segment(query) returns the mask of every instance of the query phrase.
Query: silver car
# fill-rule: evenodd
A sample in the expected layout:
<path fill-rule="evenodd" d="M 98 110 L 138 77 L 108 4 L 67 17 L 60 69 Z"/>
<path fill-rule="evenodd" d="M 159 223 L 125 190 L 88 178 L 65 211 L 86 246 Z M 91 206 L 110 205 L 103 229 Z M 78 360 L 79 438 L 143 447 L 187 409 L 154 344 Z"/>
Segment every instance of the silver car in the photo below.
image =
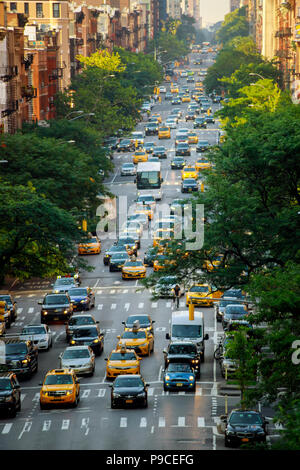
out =
<path fill-rule="evenodd" d="M 121 176 L 135 176 L 136 174 L 136 168 L 134 164 L 132 163 L 124 163 L 121 168 Z"/>
<path fill-rule="evenodd" d="M 61 278 L 58 278 L 53 285 L 53 289 L 52 292 L 55 293 L 63 293 L 68 292 L 71 288 L 78 287 L 78 284 L 73 277 L 65 277 Z"/>
<path fill-rule="evenodd" d="M 42 324 L 36 325 L 28 325 L 24 326 L 21 332 L 21 336 L 23 339 L 32 340 L 36 347 L 40 350 L 49 350 L 50 347 L 52 347 L 52 333 L 48 325 Z"/>
<path fill-rule="evenodd" d="M 71 346 L 66 348 L 64 352 L 59 355 L 60 365 L 58 366 L 62 369 L 66 368 L 69 369 L 73 369 L 77 375 L 87 375 L 91 376 L 94 374 L 95 366 L 95 355 L 92 350 L 89 346 Z"/>

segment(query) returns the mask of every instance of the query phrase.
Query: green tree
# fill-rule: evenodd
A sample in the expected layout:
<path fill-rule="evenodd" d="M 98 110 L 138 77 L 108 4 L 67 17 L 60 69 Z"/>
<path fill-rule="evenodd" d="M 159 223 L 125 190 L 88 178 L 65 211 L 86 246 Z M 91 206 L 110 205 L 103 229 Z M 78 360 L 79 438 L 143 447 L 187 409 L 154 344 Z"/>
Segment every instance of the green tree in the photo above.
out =
<path fill-rule="evenodd" d="M 189 51 L 189 47 L 182 41 L 178 40 L 176 36 L 166 32 L 162 32 L 157 39 L 150 41 L 146 52 L 153 54 L 156 49 L 162 64 L 167 64 L 167 63 L 181 58 L 187 55 Z"/>
<path fill-rule="evenodd" d="M 0 282 L 3 282 L 5 275 L 12 275 L 22 279 L 34 276 L 52 276 L 66 269 L 68 263 L 74 255 L 74 244 L 80 237 L 76 222 L 68 212 L 57 207 L 43 196 L 38 194 L 34 187 L 30 184 L 26 186 L 18 185 L 15 181 L 11 184 L 2 180 L 0 187 L 0 263 L 1 267 Z"/>
<path fill-rule="evenodd" d="M 219 43 L 225 44 L 231 40 L 235 37 L 240 36 L 249 36 L 249 24 L 246 18 L 246 9 L 244 6 L 243 8 L 237 9 L 225 15 L 225 19 L 221 26 L 216 33 L 216 38 Z"/>

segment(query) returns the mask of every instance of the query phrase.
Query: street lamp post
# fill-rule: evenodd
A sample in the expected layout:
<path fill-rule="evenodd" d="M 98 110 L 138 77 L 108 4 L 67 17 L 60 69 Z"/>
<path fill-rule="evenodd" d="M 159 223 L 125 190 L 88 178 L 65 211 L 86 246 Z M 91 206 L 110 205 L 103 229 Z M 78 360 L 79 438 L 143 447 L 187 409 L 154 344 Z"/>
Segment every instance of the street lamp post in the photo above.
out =
<path fill-rule="evenodd" d="M 83 113 L 85 114 L 81 114 L 81 115 L 71 119 L 68 120 L 71 121 L 87 116 L 93 116 L 96 114 L 94 113 Z"/>

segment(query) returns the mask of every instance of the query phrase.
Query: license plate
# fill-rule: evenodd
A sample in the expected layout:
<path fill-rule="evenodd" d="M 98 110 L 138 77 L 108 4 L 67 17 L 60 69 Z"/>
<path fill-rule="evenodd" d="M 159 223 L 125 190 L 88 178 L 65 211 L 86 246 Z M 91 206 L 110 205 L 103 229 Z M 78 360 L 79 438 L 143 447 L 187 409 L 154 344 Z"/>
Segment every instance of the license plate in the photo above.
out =
<path fill-rule="evenodd" d="M 244 442 L 249 442 L 249 439 L 247 438 L 242 438 L 241 441 Z"/>
<path fill-rule="evenodd" d="M 184 384 L 180 383 L 175 384 L 178 386 L 176 387 L 180 387 Z"/>
<path fill-rule="evenodd" d="M 54 321 L 60 320 L 59 319 L 59 317 L 54 317 Z"/>
<path fill-rule="evenodd" d="M 133 403 L 133 400 L 126 400 L 127 405 L 128 404 Z"/>

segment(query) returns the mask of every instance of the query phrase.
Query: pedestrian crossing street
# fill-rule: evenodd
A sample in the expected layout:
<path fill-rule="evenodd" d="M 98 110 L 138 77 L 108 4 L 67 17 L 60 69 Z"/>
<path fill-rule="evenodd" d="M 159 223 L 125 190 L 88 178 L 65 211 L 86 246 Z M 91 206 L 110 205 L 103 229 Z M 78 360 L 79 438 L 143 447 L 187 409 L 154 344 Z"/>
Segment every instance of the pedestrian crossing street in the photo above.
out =
<path fill-rule="evenodd" d="M 111 426 L 115 429 L 117 427 L 121 429 L 136 428 L 147 430 L 151 432 L 155 431 L 164 430 L 168 428 L 173 430 L 187 428 L 202 430 L 210 430 L 215 429 L 215 424 L 212 420 L 208 425 L 206 418 L 199 416 L 180 416 L 176 417 L 172 416 L 122 416 L 114 418 L 115 410 L 112 410 L 110 415 L 100 417 L 79 417 L 80 410 L 75 410 L 73 417 L 64 418 L 58 417 L 59 415 L 54 415 L 52 411 L 48 411 L 39 412 L 39 418 L 44 415 L 45 419 L 32 419 L 28 418 L 25 422 L 20 420 L 13 422 L 0 423 L 0 436 L 6 436 L 13 433 L 17 436 L 19 440 L 31 431 L 37 433 L 51 431 L 51 434 L 61 431 L 72 431 L 76 425 L 76 430 L 80 429 L 84 435 L 88 435 L 90 429 L 98 429 L 102 427 L 106 429 Z M 70 410 L 57 410 L 61 413 L 65 412 L 70 413 Z M 118 414 L 123 410 L 116 410 Z"/>

